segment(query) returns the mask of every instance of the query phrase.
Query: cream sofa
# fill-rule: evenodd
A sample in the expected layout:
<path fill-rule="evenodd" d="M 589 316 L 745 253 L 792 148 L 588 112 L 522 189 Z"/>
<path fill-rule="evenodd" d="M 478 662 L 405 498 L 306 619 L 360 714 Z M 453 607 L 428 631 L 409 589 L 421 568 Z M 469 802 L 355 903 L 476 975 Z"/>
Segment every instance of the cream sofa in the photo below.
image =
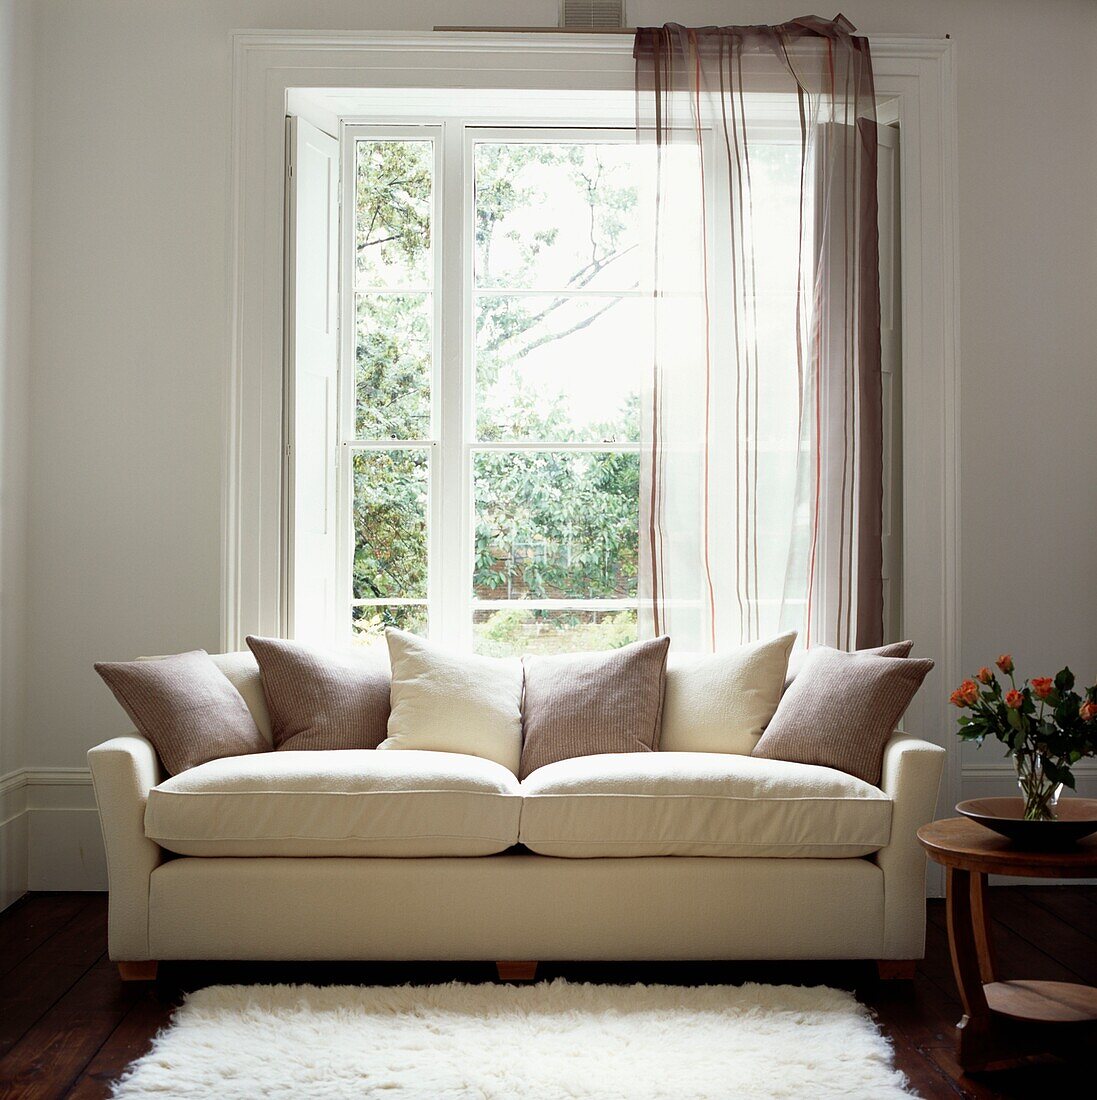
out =
<path fill-rule="evenodd" d="M 897 732 L 887 745 L 880 789 L 830 769 L 728 754 L 660 752 L 581 757 L 540 768 L 522 782 L 499 764 L 462 754 L 423 752 L 275 752 L 217 760 L 165 780 L 152 745 L 134 733 L 92 748 L 89 757 L 106 846 L 110 886 L 109 949 L 125 977 L 152 977 L 157 959 L 497 960 L 505 960 L 879 959 L 882 973 L 901 974 L 924 952 L 924 859 L 914 832 L 933 815 L 945 752 L 926 742 Z M 244 696 L 265 736 L 271 732 L 257 669 L 249 653 L 214 658 Z"/>

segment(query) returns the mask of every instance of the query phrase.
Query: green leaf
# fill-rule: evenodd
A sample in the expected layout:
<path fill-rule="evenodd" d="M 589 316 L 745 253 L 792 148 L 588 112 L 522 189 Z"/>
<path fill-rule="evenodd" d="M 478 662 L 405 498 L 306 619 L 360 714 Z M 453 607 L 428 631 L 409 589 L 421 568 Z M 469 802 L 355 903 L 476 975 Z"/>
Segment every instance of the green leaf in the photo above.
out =
<path fill-rule="evenodd" d="M 1075 682 L 1075 678 L 1069 667 L 1065 667 L 1054 677 L 1054 683 L 1057 690 L 1061 693 L 1065 693 L 1070 691 L 1074 688 Z"/>

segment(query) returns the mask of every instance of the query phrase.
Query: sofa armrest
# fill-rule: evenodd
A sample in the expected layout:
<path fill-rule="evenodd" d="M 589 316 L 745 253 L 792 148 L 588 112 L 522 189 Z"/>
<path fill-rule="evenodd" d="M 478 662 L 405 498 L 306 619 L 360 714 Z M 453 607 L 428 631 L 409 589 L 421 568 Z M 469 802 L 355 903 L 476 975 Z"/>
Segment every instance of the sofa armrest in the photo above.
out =
<path fill-rule="evenodd" d="M 108 952 L 113 960 L 136 961 L 149 959 L 148 917 L 150 876 L 162 860 L 162 849 L 144 835 L 144 816 L 148 793 L 161 779 L 159 759 L 151 743 L 135 733 L 107 741 L 91 749 L 88 756 L 106 851 L 109 885 Z"/>
<path fill-rule="evenodd" d="M 885 745 L 881 787 L 893 802 L 890 842 L 874 856 L 884 875 L 884 959 L 915 959 L 923 957 L 925 942 L 925 890 L 926 856 L 916 837 L 917 829 L 934 818 L 945 754 L 943 747 L 897 731 Z"/>

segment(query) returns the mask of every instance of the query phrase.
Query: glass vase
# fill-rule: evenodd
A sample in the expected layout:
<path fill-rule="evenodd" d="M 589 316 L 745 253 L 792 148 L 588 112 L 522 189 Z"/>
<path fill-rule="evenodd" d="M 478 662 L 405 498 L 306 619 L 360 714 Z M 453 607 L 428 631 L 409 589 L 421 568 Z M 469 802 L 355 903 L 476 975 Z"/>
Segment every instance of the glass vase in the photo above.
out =
<path fill-rule="evenodd" d="M 1054 820 L 1055 810 L 1063 787 L 1063 783 L 1054 783 L 1045 775 L 1042 757 L 1038 754 L 1021 753 L 1015 757 L 1019 786 L 1024 803 L 1024 819 L 1039 821 Z"/>

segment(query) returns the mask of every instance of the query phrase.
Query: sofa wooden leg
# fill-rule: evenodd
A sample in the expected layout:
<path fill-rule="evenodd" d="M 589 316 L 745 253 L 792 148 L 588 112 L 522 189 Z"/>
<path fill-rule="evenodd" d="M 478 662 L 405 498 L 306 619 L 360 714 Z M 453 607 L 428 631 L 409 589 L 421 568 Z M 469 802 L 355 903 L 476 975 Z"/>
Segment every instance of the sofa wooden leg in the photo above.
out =
<path fill-rule="evenodd" d="M 915 978 L 916 960 L 892 960 L 876 960 L 876 966 L 879 979 L 883 981 L 894 980 L 901 980 L 910 981 Z"/>
<path fill-rule="evenodd" d="M 528 982 L 534 980 L 538 965 L 538 961 L 524 961 L 506 960 L 496 962 L 498 978 L 502 981 L 519 982 Z"/>
<path fill-rule="evenodd" d="M 144 961 L 121 961 L 117 963 L 119 974 L 122 981 L 155 981 L 157 976 L 158 961 L 154 960 Z"/>

